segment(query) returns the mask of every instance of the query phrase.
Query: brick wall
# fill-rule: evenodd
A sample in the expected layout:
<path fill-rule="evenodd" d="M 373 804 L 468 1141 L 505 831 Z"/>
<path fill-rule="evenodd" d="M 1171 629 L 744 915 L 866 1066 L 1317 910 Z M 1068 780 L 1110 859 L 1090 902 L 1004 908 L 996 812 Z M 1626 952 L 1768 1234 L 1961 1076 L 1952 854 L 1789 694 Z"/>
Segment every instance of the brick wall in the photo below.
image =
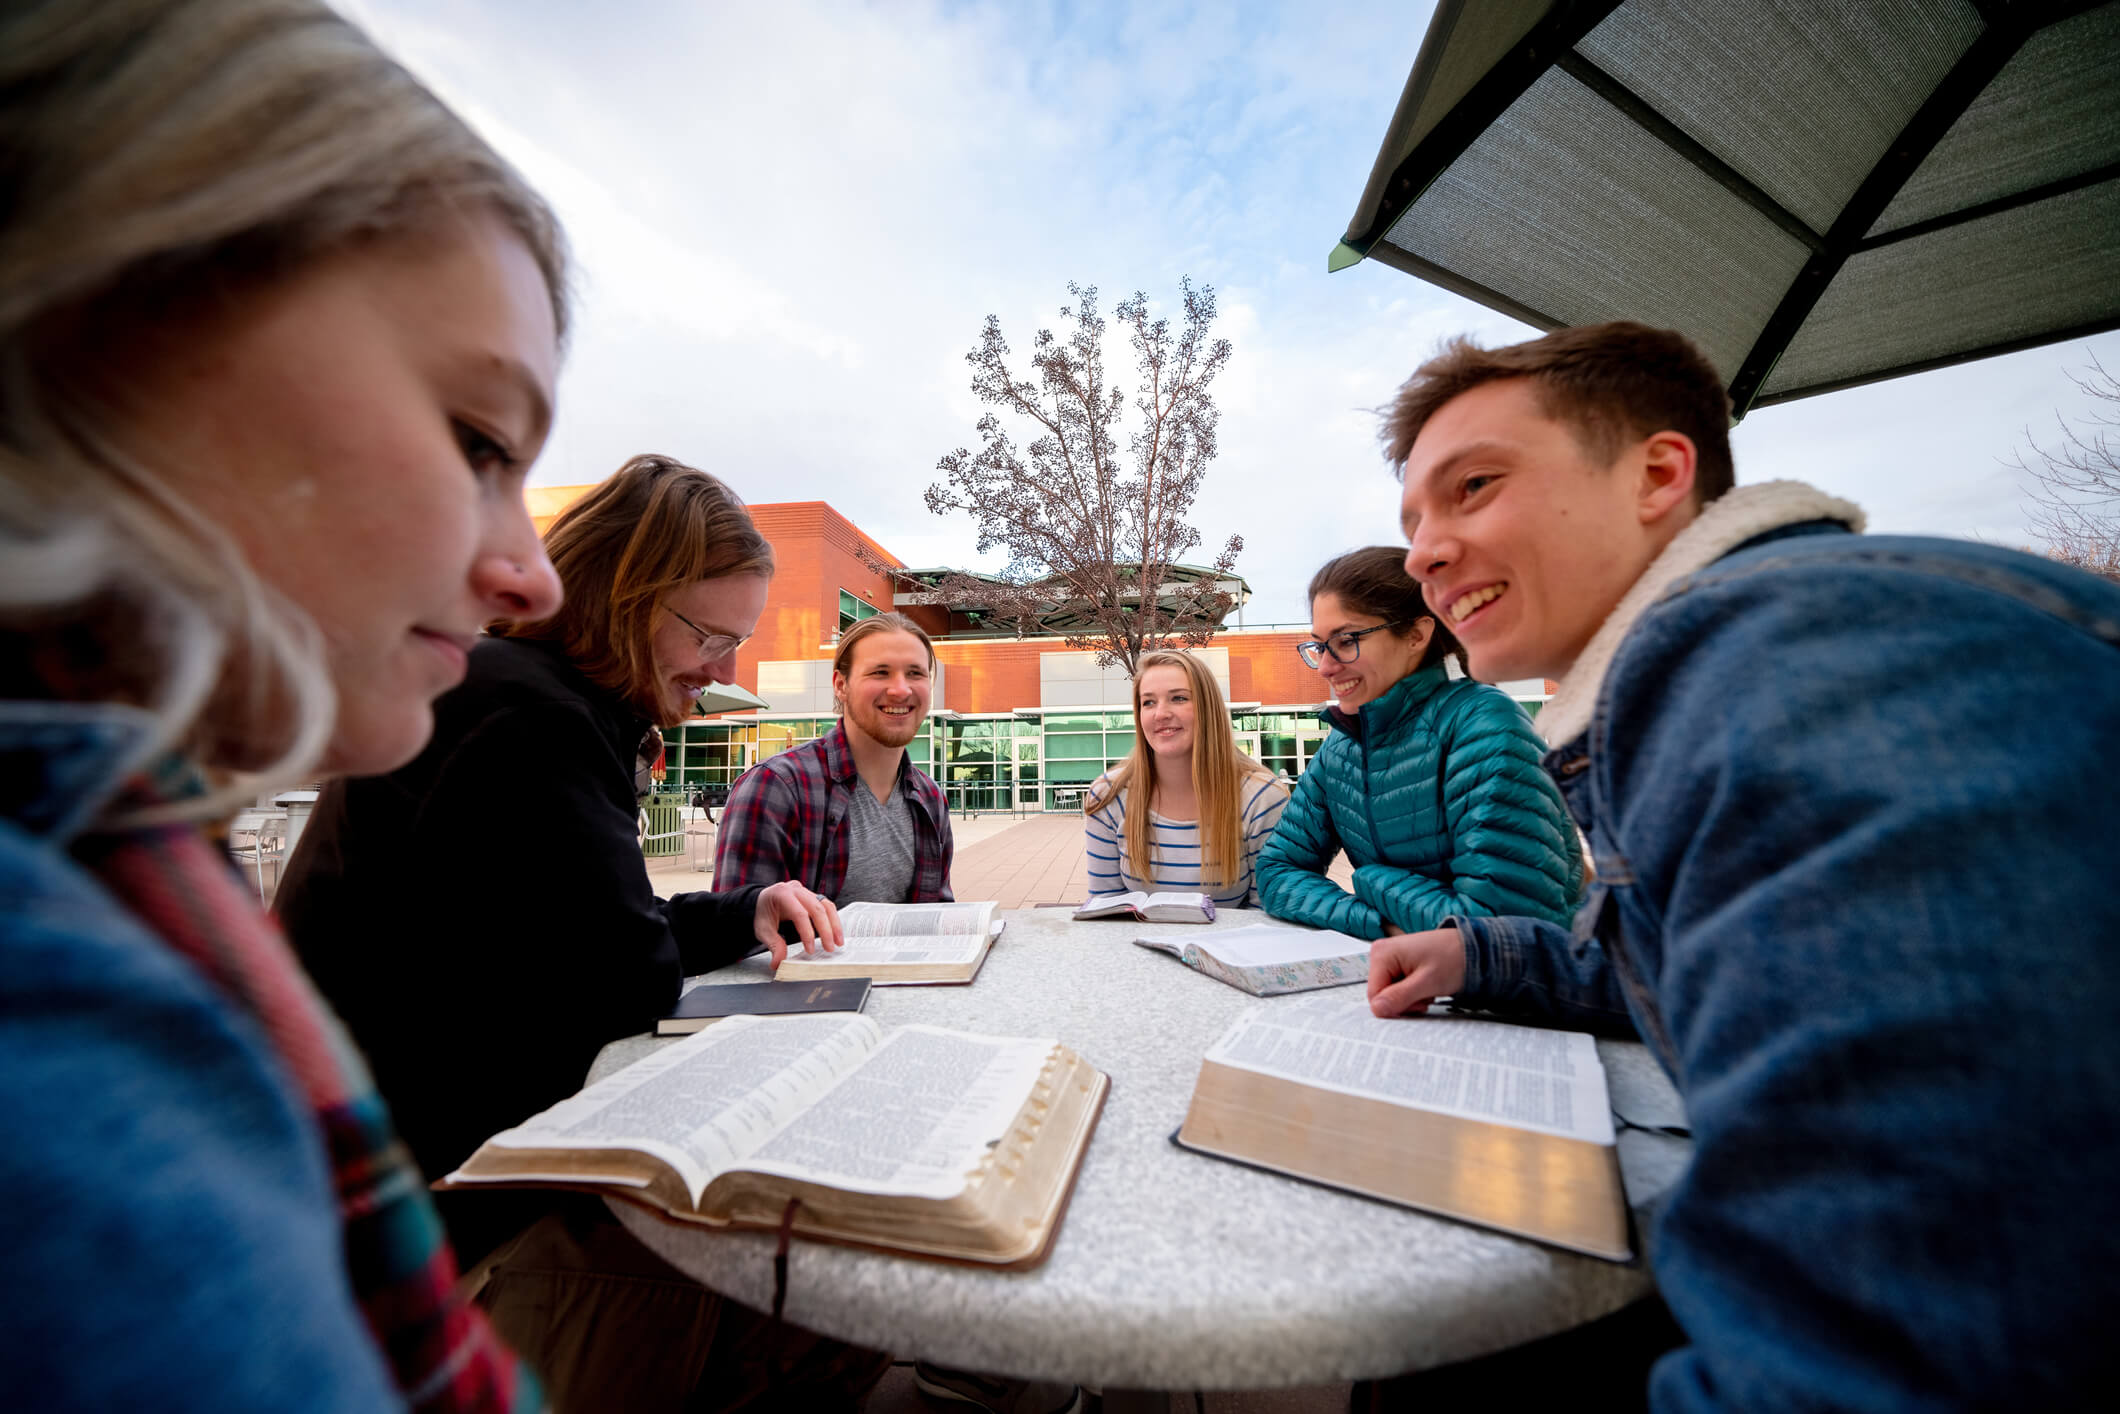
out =
<path fill-rule="evenodd" d="M 937 658 L 946 665 L 947 706 L 954 711 L 969 713 L 1005 712 L 1039 705 L 1040 687 L 1039 657 L 1043 651 L 1066 646 L 1055 641 L 978 640 L 936 643 Z"/>
<path fill-rule="evenodd" d="M 1312 704 L 1322 702 L 1326 694 L 1317 675 L 1303 666 L 1295 651 L 1295 645 L 1309 636 L 1299 632 L 1251 634 L 1227 634 L 1214 639 L 1215 644 L 1229 649 L 1232 700 L 1271 704 Z"/>
<path fill-rule="evenodd" d="M 754 504 L 748 508 L 757 527 L 775 549 L 776 571 L 766 608 L 753 638 L 738 654 L 737 685 L 756 691 L 758 662 L 830 658 L 842 588 L 884 612 L 892 608 L 892 585 L 864 561 L 863 553 L 888 566 L 903 563 L 824 501 Z M 1067 649 L 1059 640 L 997 640 L 938 641 L 937 658 L 947 666 L 947 707 L 965 713 L 1004 712 L 1040 704 L 1039 654 Z M 1212 642 L 1228 649 L 1231 700 L 1282 705 L 1323 700 L 1317 678 L 1302 667 L 1293 648 L 1305 635 L 1292 633 L 1222 635 Z M 540 530 L 590 486 L 533 488 L 530 493 Z M 934 634 L 947 631 L 947 609 L 918 605 L 904 611 Z"/>

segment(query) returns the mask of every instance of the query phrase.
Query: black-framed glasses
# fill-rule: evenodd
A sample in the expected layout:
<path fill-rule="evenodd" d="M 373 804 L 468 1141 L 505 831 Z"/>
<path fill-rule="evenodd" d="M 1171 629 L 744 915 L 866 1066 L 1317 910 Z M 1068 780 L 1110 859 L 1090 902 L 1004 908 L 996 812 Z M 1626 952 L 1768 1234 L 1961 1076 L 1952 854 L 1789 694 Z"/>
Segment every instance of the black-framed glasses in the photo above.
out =
<path fill-rule="evenodd" d="M 1296 650 L 1303 663 L 1309 668 L 1316 669 L 1326 657 L 1339 664 L 1353 663 L 1359 658 L 1360 640 L 1372 634 L 1404 626 L 1396 623 L 1386 623 L 1359 630 L 1343 631 L 1323 640 L 1308 640 L 1296 644 Z"/>
<path fill-rule="evenodd" d="M 702 662 L 709 662 L 736 651 L 751 639 L 749 635 L 739 637 L 718 633 L 712 633 L 695 624 L 666 603 L 664 609 L 699 638 L 699 653 Z"/>

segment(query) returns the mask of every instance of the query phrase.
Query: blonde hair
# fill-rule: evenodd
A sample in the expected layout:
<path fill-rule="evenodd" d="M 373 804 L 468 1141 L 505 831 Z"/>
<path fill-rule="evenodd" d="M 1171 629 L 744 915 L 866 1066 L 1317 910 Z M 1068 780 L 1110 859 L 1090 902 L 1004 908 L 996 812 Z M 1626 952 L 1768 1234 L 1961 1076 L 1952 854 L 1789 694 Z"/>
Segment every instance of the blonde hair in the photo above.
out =
<path fill-rule="evenodd" d="M 566 595 L 558 614 L 541 622 L 504 620 L 491 627 L 498 636 L 552 640 L 594 682 L 625 697 L 646 716 L 661 718 L 653 645 L 654 617 L 667 595 L 697 581 L 748 574 L 770 577 L 775 569 L 774 552 L 733 490 L 713 475 L 663 456 L 640 454 L 556 518 L 543 538 Z"/>
<path fill-rule="evenodd" d="M 1190 766 L 1199 815 L 1201 883 L 1225 887 L 1235 881 L 1243 852 L 1241 784 L 1248 778 L 1276 779 L 1270 771 L 1237 748 L 1225 700 L 1211 672 L 1201 660 L 1186 652 L 1151 651 L 1139 657 L 1133 688 L 1134 745 L 1127 759 L 1086 795 L 1084 812 L 1093 815 L 1124 795 L 1137 782 L 1148 788 L 1135 794 L 1124 817 L 1124 843 L 1128 867 L 1142 880 L 1153 881 L 1153 834 L 1149 815 L 1157 784 L 1157 764 L 1141 723 L 1140 684 L 1147 671 L 1159 667 L 1175 667 L 1185 673 L 1193 700 L 1195 724 Z"/>
<path fill-rule="evenodd" d="M 495 213 L 522 240 L 543 272 L 559 329 L 566 330 L 566 254 L 551 211 L 478 136 L 347 21 L 316 0 L 47 0 L 9 5 L 0 20 L 0 307 L 0 624 L 15 643 L 3 671 L 47 697 L 132 704 L 150 712 L 156 728 L 136 759 L 178 748 L 207 768 L 290 780 L 311 765 L 329 742 L 337 700 L 309 619 L 254 573 L 225 531 L 178 496 L 155 467 L 112 446 L 106 413 L 84 385 L 85 357 L 67 341 L 85 328 L 120 338 L 128 321 L 167 320 L 295 273 L 321 257 L 368 240 L 426 237 L 471 211 Z M 202 817 L 229 807 L 263 783 L 255 778 L 135 819 Z"/>

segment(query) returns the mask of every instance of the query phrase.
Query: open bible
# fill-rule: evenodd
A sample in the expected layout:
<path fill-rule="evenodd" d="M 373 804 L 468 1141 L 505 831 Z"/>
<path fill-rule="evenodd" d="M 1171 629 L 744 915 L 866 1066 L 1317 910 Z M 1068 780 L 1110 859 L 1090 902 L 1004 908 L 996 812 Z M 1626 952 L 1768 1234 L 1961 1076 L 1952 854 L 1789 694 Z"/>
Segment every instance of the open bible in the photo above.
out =
<path fill-rule="evenodd" d="M 1055 1041 L 988 1037 L 915 1025 L 886 1034 L 867 1017 L 823 1014 L 780 1018 L 732 1017 L 658 1052 L 486 1142 L 437 1188 L 460 1189 L 489 1185 L 579 1188 L 636 1202 L 677 1220 L 717 1227 L 778 1229 L 793 1198 L 792 1230 L 798 1235 L 967 1262 L 1020 1266 L 1036 1265 L 1050 1247 L 1110 1079 Z"/>
<path fill-rule="evenodd" d="M 1156 923 L 1208 923 L 1217 916 L 1213 897 L 1205 893 L 1151 892 L 1133 891 L 1120 894 L 1093 898 L 1078 907 L 1071 917 L 1077 921 L 1116 917 Z"/>
<path fill-rule="evenodd" d="M 1631 1259 L 1628 1220 L 1603 1069 L 1590 1035 L 1502 1024 L 1462 1017 L 1375 1018 L 1360 994 L 1325 992 L 1299 1000 L 1256 1007 L 1240 1018 L 1205 1056 L 1186 1118 L 1174 1140 L 1185 1147 L 1615 1261 Z"/>
<path fill-rule="evenodd" d="M 1334 931 L 1261 924 L 1209 933 L 1197 938 L 1135 937 L 1136 945 L 1171 954 L 1201 973 L 1255 995 L 1266 996 L 1345 985 L 1367 980 L 1370 943 Z"/>
<path fill-rule="evenodd" d="M 836 952 L 805 956 L 793 952 L 774 970 L 776 980 L 797 981 L 853 976 L 869 977 L 877 986 L 969 982 L 976 976 L 1001 925 L 992 918 L 998 904 L 990 901 L 922 904 L 854 903 L 839 911 L 846 945 Z"/>

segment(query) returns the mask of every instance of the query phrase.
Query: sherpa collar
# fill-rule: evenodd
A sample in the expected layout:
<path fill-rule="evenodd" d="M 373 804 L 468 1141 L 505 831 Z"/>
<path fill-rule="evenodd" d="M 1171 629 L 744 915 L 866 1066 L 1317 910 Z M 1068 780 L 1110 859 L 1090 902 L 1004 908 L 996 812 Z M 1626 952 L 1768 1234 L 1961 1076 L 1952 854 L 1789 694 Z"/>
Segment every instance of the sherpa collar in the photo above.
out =
<path fill-rule="evenodd" d="M 1751 539 L 1786 526 L 1820 520 L 1840 521 L 1859 534 L 1867 522 L 1860 507 L 1797 481 L 1776 480 L 1734 489 L 1713 501 L 1675 537 L 1624 595 L 1534 721 L 1550 748 L 1566 744 L 1587 730 L 1606 674 L 1618 648 L 1638 618 L 1679 580 L 1709 565 Z"/>

